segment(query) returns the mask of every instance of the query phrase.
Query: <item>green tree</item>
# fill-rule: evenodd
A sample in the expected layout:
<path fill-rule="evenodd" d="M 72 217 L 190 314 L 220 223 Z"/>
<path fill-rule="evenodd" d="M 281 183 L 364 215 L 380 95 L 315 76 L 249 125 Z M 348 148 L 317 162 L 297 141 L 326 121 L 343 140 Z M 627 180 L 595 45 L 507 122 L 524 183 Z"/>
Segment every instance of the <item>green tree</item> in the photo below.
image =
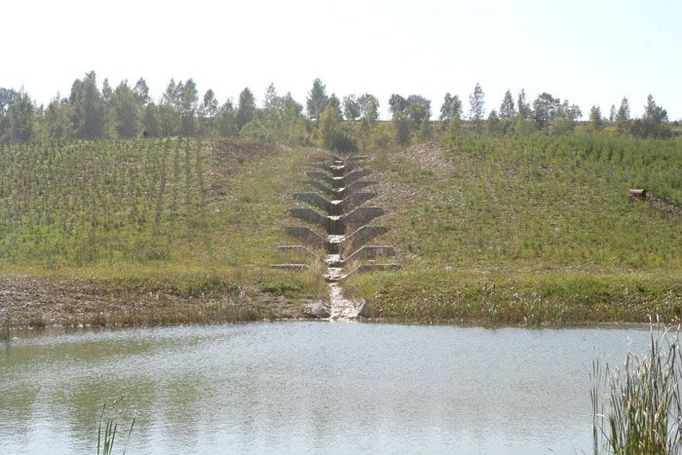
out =
<path fill-rule="evenodd" d="M 647 99 L 647 103 L 644 115 L 641 119 L 637 119 L 632 125 L 631 130 L 635 136 L 643 138 L 651 137 L 658 138 L 665 138 L 671 136 L 672 133 L 670 128 L 667 124 L 668 120 L 667 111 L 660 106 L 657 105 L 651 93 Z"/>
<path fill-rule="evenodd" d="M 183 86 L 182 82 L 176 83 L 174 79 L 171 79 L 168 84 L 162 96 L 158 111 L 161 133 L 165 137 L 177 135 L 180 131 L 180 115 L 181 95 Z"/>
<path fill-rule="evenodd" d="M 44 124 L 44 135 L 47 140 L 55 140 L 70 139 L 74 137 L 75 133 L 73 129 L 71 120 L 72 114 L 72 107 L 67 99 L 62 99 L 58 93 L 55 98 L 49 103 L 44 115 L 43 126 Z"/>
<path fill-rule="evenodd" d="M 12 89 L 8 89 L 0 87 L 0 139 L 4 136 L 9 128 L 9 118 L 8 114 L 10 109 L 16 102 L 20 94 Z"/>
<path fill-rule="evenodd" d="M 329 102 L 329 98 L 326 94 L 326 87 L 318 77 L 313 81 L 313 85 L 308 95 L 306 102 L 306 106 L 309 118 L 317 122 L 320 120 L 320 115 Z"/>
<path fill-rule="evenodd" d="M 470 110 L 469 116 L 470 120 L 474 123 L 475 130 L 480 132 L 485 113 L 484 102 L 484 93 L 480 85 L 480 83 L 476 83 L 473 93 L 469 96 Z"/>
<path fill-rule="evenodd" d="M 569 104 L 568 100 L 564 100 L 564 102 L 558 105 L 552 116 L 552 119 L 549 126 L 550 131 L 554 134 L 568 134 L 574 131 L 576 123 L 576 119 L 580 118 L 582 115 L 580 108 L 576 105 Z M 560 99 L 555 99 L 558 104 Z"/>
<path fill-rule="evenodd" d="M 325 148 L 330 149 L 332 148 L 333 140 L 338 128 L 340 121 L 337 110 L 330 105 L 327 106 L 320 115 L 319 120 L 319 126 L 318 130 L 320 145 Z"/>
<path fill-rule="evenodd" d="M 409 95 L 407 99 L 407 108 L 406 112 L 410 119 L 417 125 L 422 124 L 425 120 L 428 121 L 431 115 L 430 101 L 424 97 L 419 95 Z"/>
<path fill-rule="evenodd" d="M 127 84 L 127 80 L 123 80 L 114 91 L 110 101 L 111 121 L 113 132 L 116 137 L 127 138 L 137 137 L 140 127 L 140 122 L 139 117 L 140 115 L 138 99 L 132 90 Z"/>
<path fill-rule="evenodd" d="M 196 134 L 196 114 L 198 106 L 198 91 L 193 79 L 189 78 L 185 83 L 180 86 L 180 103 L 179 110 L 181 122 L 181 133 L 186 136 L 192 136 Z"/>
<path fill-rule="evenodd" d="M 595 131 L 601 131 L 604 127 L 604 120 L 603 120 L 600 108 L 597 106 L 592 106 L 590 111 L 590 115 L 589 117 L 592 127 Z"/>
<path fill-rule="evenodd" d="M 239 94 L 239 104 L 236 113 L 236 126 L 239 131 L 249 122 L 254 119 L 256 112 L 256 108 L 255 99 L 251 91 L 247 87 Z"/>
<path fill-rule="evenodd" d="M 499 134 L 502 130 L 502 123 L 495 109 L 493 109 L 490 113 L 488 117 L 487 122 L 488 130 L 490 134 Z"/>
<path fill-rule="evenodd" d="M 151 101 L 149 94 L 149 88 L 144 78 L 137 79 L 138 80 L 133 88 L 133 92 L 138 102 L 142 106 L 147 106 Z"/>
<path fill-rule="evenodd" d="M 617 129 L 620 133 L 624 133 L 630 130 L 630 112 L 629 101 L 625 96 L 622 100 L 616 116 L 616 123 Z"/>
<path fill-rule="evenodd" d="M 32 101 L 28 95 L 23 92 L 19 92 L 15 102 L 9 107 L 8 114 L 8 127 L 7 134 L 10 141 L 17 142 L 25 142 L 31 139 L 33 135 L 34 115 L 34 106 Z"/>
<path fill-rule="evenodd" d="M 526 90 L 522 89 L 518 96 L 517 103 L 517 108 L 519 116 L 522 120 L 527 120 L 531 119 L 532 114 L 532 110 L 530 104 L 526 100 L 526 96 L 525 91 Z"/>
<path fill-rule="evenodd" d="M 550 93 L 544 92 L 537 96 L 533 103 L 533 118 L 538 129 L 543 129 L 549 125 L 556 115 L 560 106 L 560 99 L 553 97 Z"/>
<path fill-rule="evenodd" d="M 516 111 L 513 99 L 510 90 L 506 90 L 503 100 L 501 104 L 499 114 L 499 118 L 505 120 L 510 120 L 516 115 Z"/>
<path fill-rule="evenodd" d="M 379 116 L 379 101 L 377 97 L 369 93 L 365 93 L 358 98 L 358 103 L 362 120 L 367 122 L 368 124 L 373 125 L 378 120 Z"/>
<path fill-rule="evenodd" d="M 408 145 L 411 141 L 411 122 L 409 118 L 404 114 L 394 114 L 393 116 L 392 123 L 394 127 L 395 136 L 395 140 L 398 145 Z"/>
<path fill-rule="evenodd" d="M 455 97 L 453 97 L 448 91 L 444 97 L 443 102 L 440 109 L 440 118 L 439 116 L 440 121 L 448 122 L 451 121 L 455 114 L 454 109 L 454 101 Z"/>
<path fill-rule="evenodd" d="M 615 105 L 612 104 L 610 110 L 609 117 L 608 121 L 611 123 L 615 122 L 616 117 L 617 113 L 615 106 Z"/>
<path fill-rule="evenodd" d="M 389 110 L 394 118 L 398 115 L 402 115 L 407 113 L 408 104 L 407 99 L 398 94 L 392 94 L 389 100 Z"/>
<path fill-rule="evenodd" d="M 328 105 L 333 107 L 332 108 L 337 112 L 337 118 L 342 118 L 342 111 L 341 102 L 337 96 L 333 93 L 329 96 L 329 100 Z"/>
<path fill-rule="evenodd" d="M 236 135 L 238 131 L 236 119 L 236 113 L 232 101 L 228 99 L 219 109 L 217 120 L 217 130 L 220 136 L 225 137 L 230 137 Z"/>
<path fill-rule="evenodd" d="M 159 107 L 151 101 L 144 108 L 144 112 L 142 117 L 142 121 L 143 135 L 148 136 L 155 137 L 159 137 L 161 134 L 161 129 L 159 117 Z"/>
<path fill-rule="evenodd" d="M 356 95 L 352 94 L 343 98 L 343 108 L 344 118 L 349 121 L 355 121 L 362 116 L 361 108 L 360 104 Z"/>
<path fill-rule="evenodd" d="M 200 130 L 202 134 L 207 134 L 211 135 L 215 133 L 215 123 L 219 108 L 219 104 L 212 89 L 208 89 L 204 94 L 201 105 L 199 107 L 199 111 Z"/>
<path fill-rule="evenodd" d="M 96 85 L 96 73 L 93 71 L 86 74 L 82 80 L 77 80 L 73 83 L 69 100 L 73 108 L 72 112 L 74 124 L 77 136 L 83 138 L 95 138 L 102 137 L 104 133 L 105 123 L 105 106 L 103 98 Z"/>

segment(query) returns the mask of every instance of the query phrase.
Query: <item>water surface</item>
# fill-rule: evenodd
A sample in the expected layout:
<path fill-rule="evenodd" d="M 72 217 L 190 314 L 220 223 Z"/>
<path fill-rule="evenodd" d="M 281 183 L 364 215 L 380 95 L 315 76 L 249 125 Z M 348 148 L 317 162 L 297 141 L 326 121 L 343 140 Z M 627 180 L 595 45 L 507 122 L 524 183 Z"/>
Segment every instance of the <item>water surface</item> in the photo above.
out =
<path fill-rule="evenodd" d="M 493 329 L 348 323 L 292 322 L 127 330 L 27 336 L 0 350 L 0 454 L 95 454 L 99 413 L 104 399 L 124 396 L 117 415 L 123 427 L 135 418 L 128 454 L 305 453 L 508 453 L 512 454 L 591 453 L 590 375 L 595 358 L 621 365 L 627 351 L 644 352 L 650 332 L 636 329 L 567 329 L 557 330 Z"/>

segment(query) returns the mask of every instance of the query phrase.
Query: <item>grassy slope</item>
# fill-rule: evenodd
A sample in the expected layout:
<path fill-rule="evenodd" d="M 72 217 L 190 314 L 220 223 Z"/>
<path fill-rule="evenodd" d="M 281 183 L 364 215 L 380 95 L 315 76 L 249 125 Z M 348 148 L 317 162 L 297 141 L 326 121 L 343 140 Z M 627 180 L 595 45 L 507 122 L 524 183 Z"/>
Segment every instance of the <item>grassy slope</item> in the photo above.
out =
<path fill-rule="evenodd" d="M 481 323 L 501 323 L 556 324 L 595 321 L 644 321 L 649 316 L 661 315 L 669 320 L 682 312 L 682 220 L 659 213 L 648 204 L 628 199 L 627 189 L 642 185 L 674 202 L 682 203 L 682 143 L 637 141 L 633 139 L 576 137 L 558 138 L 535 136 L 521 138 L 460 136 L 448 142 L 441 158 L 452 164 L 449 168 L 415 164 L 414 153 L 403 151 L 378 162 L 383 165 L 384 188 L 399 196 L 387 198 L 387 208 L 394 213 L 384 220 L 391 229 L 390 240 L 403 248 L 404 271 L 393 274 L 376 273 L 353 277 L 348 284 L 350 293 L 369 299 L 374 316 L 421 321 L 450 320 Z"/>
<path fill-rule="evenodd" d="M 282 228 L 288 221 L 284 215 L 291 202 L 291 194 L 303 178 L 301 168 L 313 152 L 308 150 L 238 148 L 217 152 L 208 141 L 158 140 L 140 140 L 19 146 L 0 150 L 0 274 L 97 281 L 102 287 L 114 291 L 151 291 L 162 289 L 179 296 L 189 296 L 217 289 L 239 291 L 239 287 L 249 287 L 294 297 L 316 297 L 325 288 L 320 275 L 287 273 L 268 269 L 267 264 L 281 261 L 275 247 L 286 240 Z"/>

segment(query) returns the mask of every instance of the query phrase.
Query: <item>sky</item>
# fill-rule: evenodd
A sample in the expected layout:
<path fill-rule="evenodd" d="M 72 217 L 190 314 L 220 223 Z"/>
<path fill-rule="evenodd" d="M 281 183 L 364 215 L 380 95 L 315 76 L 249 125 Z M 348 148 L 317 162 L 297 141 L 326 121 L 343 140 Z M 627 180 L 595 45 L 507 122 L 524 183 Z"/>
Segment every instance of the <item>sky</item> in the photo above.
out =
<path fill-rule="evenodd" d="M 126 78 L 132 86 L 139 77 L 145 77 L 154 98 L 159 97 L 172 77 L 177 81 L 193 78 L 201 93 L 211 87 L 221 102 L 237 96 L 247 85 L 261 102 L 267 86 L 273 82 L 281 95 L 289 91 L 303 105 L 314 78 L 321 78 L 329 92 L 341 97 L 353 93 L 370 92 L 379 97 L 385 115 L 390 94 L 419 94 L 431 99 L 433 116 L 437 116 L 445 92 L 460 95 L 468 112 L 468 97 L 478 81 L 485 92 L 486 110 L 498 109 L 507 88 L 515 95 L 524 88 L 529 101 L 543 91 L 580 106 L 586 119 L 592 105 L 600 106 L 604 115 L 626 95 L 633 115 L 640 116 L 649 93 L 667 110 L 670 120 L 682 119 L 682 0 L 543 0 L 414 0 L 340 0 L 147 1 L 143 0 L 9 0 L 2 5 L 2 45 L 0 49 L 0 87 L 23 89 L 38 103 L 48 103 L 58 92 L 67 97 L 73 80 L 95 70 L 99 85 L 106 76 L 113 87 Z"/>

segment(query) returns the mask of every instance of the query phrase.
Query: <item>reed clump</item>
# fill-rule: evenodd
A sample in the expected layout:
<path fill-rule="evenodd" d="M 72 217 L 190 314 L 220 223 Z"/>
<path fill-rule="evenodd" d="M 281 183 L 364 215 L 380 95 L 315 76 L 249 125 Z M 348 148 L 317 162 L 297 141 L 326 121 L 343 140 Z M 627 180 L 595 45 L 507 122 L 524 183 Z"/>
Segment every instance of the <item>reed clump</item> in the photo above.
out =
<path fill-rule="evenodd" d="M 593 383 L 591 397 L 593 408 L 593 434 L 595 455 L 604 454 L 622 455 L 633 454 L 651 454 L 670 455 L 682 453 L 682 400 L 680 395 L 679 384 L 682 379 L 682 368 L 681 355 L 678 338 L 665 334 L 657 339 L 652 332 L 650 350 L 647 356 L 641 358 L 629 353 L 623 369 L 611 370 L 608 365 L 602 375 L 598 362 L 594 364 Z"/>

